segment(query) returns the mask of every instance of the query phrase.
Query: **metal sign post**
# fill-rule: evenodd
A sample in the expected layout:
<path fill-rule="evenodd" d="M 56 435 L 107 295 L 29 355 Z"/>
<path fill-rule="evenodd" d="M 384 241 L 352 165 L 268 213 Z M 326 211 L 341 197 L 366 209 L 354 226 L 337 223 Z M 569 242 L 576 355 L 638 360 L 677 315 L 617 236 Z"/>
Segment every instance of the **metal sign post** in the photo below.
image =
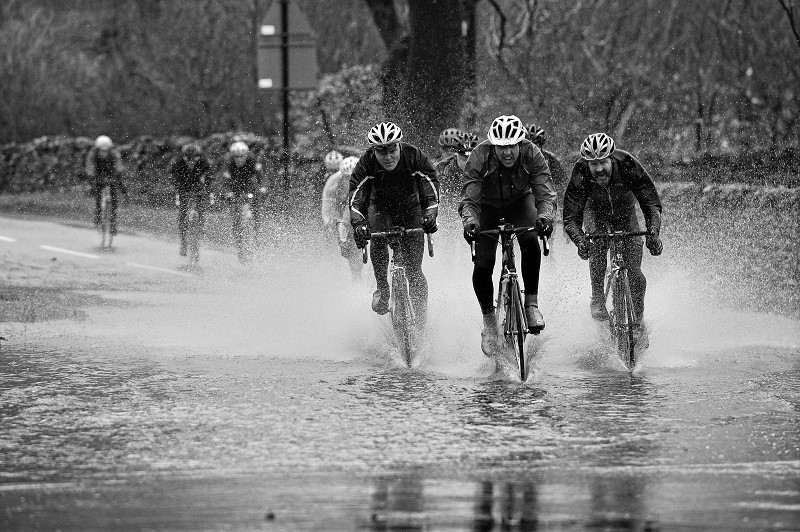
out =
<path fill-rule="evenodd" d="M 283 164 L 284 187 L 288 194 L 290 186 L 289 170 L 290 160 L 290 112 L 289 91 L 294 89 L 301 90 L 313 90 L 317 88 L 316 36 L 305 17 L 290 0 L 282 0 L 274 2 L 261 23 L 257 58 L 258 64 L 259 88 L 269 90 L 280 89 L 282 98 L 283 132 L 283 147 L 281 159 Z"/>

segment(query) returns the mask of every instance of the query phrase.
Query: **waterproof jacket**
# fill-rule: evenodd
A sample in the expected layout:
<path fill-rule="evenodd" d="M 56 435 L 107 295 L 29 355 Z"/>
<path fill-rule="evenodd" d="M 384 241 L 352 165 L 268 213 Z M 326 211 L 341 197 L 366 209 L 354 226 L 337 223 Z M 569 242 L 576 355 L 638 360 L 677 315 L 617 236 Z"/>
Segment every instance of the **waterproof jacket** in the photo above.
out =
<path fill-rule="evenodd" d="M 182 196 L 189 194 L 207 194 L 211 192 L 212 179 L 211 168 L 208 160 L 204 157 L 199 157 L 192 168 L 184 157 L 180 157 L 172 166 L 170 171 L 176 191 Z"/>
<path fill-rule="evenodd" d="M 256 195 L 260 186 L 262 181 L 261 172 L 261 166 L 252 155 L 248 155 L 243 164 L 239 166 L 232 156 L 226 165 L 227 187 L 229 191 L 234 193 L 237 197 L 250 193 Z"/>
<path fill-rule="evenodd" d="M 646 229 L 658 235 L 660 230 L 662 206 L 655 184 L 643 166 L 630 154 L 617 148 L 611 156 L 612 164 L 612 172 L 607 188 L 598 183 L 591 173 L 588 162 L 581 157 L 574 166 L 570 180 L 565 192 L 563 216 L 564 228 L 574 243 L 582 241 L 584 237 L 584 214 L 587 214 L 587 227 L 590 231 L 601 230 L 640 231 L 634 204 L 638 203 L 644 215 Z"/>
<path fill-rule="evenodd" d="M 321 214 L 324 226 L 333 223 L 338 223 L 343 217 L 346 210 L 347 200 L 349 188 L 349 180 L 341 171 L 337 171 L 327 179 L 322 192 L 322 201 Z"/>
<path fill-rule="evenodd" d="M 376 157 L 373 148 L 369 148 L 360 158 L 350 178 L 349 199 L 351 222 L 354 226 L 367 220 L 367 210 L 370 204 L 374 204 L 377 211 L 391 215 L 398 215 L 420 208 L 423 212 L 433 210 L 438 214 L 439 194 L 439 184 L 436 171 L 425 154 L 415 146 L 401 142 L 399 160 L 394 170 L 388 171 L 381 166 Z"/>
<path fill-rule="evenodd" d="M 86 164 L 86 173 L 90 180 L 90 183 L 95 187 L 106 184 L 121 185 L 121 176 L 124 169 L 119 152 L 113 148 L 109 150 L 103 155 L 101 150 L 94 147 L 87 153 Z"/>
<path fill-rule="evenodd" d="M 472 152 L 466 164 L 464 171 L 462 193 L 458 211 L 465 226 L 471 223 L 479 224 L 481 208 L 484 205 L 500 209 L 505 209 L 526 195 L 534 194 L 538 216 L 553 222 L 556 214 L 556 196 L 549 167 L 540 149 L 529 141 L 523 140 L 519 142 L 520 151 L 517 160 L 508 172 L 501 172 L 502 164 L 496 154 L 493 145 L 488 141 L 481 142 Z"/>

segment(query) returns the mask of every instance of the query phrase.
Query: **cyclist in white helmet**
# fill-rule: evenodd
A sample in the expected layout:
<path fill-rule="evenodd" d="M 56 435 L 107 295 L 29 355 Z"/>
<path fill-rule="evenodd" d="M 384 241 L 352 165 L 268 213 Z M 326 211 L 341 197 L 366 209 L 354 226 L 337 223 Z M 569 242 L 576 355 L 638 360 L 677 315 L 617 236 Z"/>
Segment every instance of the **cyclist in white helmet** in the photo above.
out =
<path fill-rule="evenodd" d="M 359 158 L 354 156 L 350 156 L 343 159 L 339 165 L 339 170 L 328 178 L 323 189 L 322 210 L 323 228 L 326 240 L 335 243 L 340 254 L 348 260 L 352 276 L 354 280 L 360 279 L 363 265 L 360 254 L 352 239 L 348 202 L 349 182 L 350 178 Z"/>
<path fill-rule="evenodd" d="M 344 158 L 340 152 L 336 150 L 332 150 L 326 154 L 324 161 L 325 166 L 327 171 L 334 173 L 338 171 L 341 163 Z"/>
<path fill-rule="evenodd" d="M 367 136 L 370 146 L 354 169 L 350 180 L 349 197 L 350 214 L 356 243 L 359 248 L 365 247 L 370 237 L 370 231 L 383 231 L 395 225 L 409 229 L 422 227 L 426 233 L 436 232 L 439 198 L 439 184 L 436 172 L 428 158 L 419 148 L 402 141 L 402 131 L 395 123 L 383 122 L 372 127 Z M 427 282 L 421 268 L 424 249 L 424 236 L 420 234 L 408 234 L 402 243 L 409 283 L 411 300 L 420 324 L 425 325 L 427 313 Z M 372 308 L 377 314 L 386 314 L 389 309 L 390 288 L 387 280 L 389 259 L 387 240 L 372 242 L 371 256 L 377 287 L 373 295 Z"/>
<path fill-rule="evenodd" d="M 517 226 L 535 226 L 540 236 L 547 237 L 551 234 L 556 208 L 556 197 L 548 165 L 540 149 L 526 138 L 526 130 L 518 117 L 512 115 L 497 117 L 492 123 L 486 140 L 477 145 L 469 156 L 464 172 L 464 182 L 459 212 L 462 218 L 465 240 L 475 243 L 475 259 L 472 279 L 475 292 L 483 315 L 484 325 L 481 345 L 484 353 L 491 356 L 497 343 L 499 333 L 496 311 L 494 304 L 492 277 L 496 258 L 497 239 L 480 235 L 481 230 L 496 229 L 501 218 Z M 539 308 L 538 291 L 541 256 L 537 233 L 522 233 L 518 238 L 521 254 L 521 271 L 525 292 L 525 313 L 529 329 L 534 333 L 545 328 L 544 318 Z"/>
<path fill-rule="evenodd" d="M 96 140 L 94 145 L 87 154 L 85 171 L 89 179 L 92 194 L 95 198 L 94 224 L 99 227 L 101 220 L 101 192 L 106 184 L 110 185 L 111 200 L 110 221 L 110 232 L 112 236 L 117 234 L 117 213 L 119 194 L 126 192 L 124 184 L 122 180 L 124 169 L 119 151 L 115 148 L 111 139 L 105 135 L 100 135 Z"/>
<path fill-rule="evenodd" d="M 588 243 L 585 238 L 584 227 L 588 233 L 599 231 L 641 231 L 634 208 L 637 202 L 643 213 L 647 232 L 646 245 L 652 255 L 660 255 L 663 249 L 659 236 L 661 221 L 662 205 L 653 181 L 642 165 L 629 153 L 616 148 L 613 139 L 604 133 L 595 133 L 586 138 L 580 148 L 581 157 L 575 164 L 565 192 L 563 215 L 564 229 L 577 246 L 580 259 L 589 260 L 592 294 L 590 310 L 594 319 L 605 320 L 609 318 L 605 305 L 604 282 L 607 260 L 608 244 L 600 242 Z M 626 239 L 626 260 L 634 307 L 640 324 L 643 316 L 646 279 L 641 270 L 642 254 L 642 238 Z"/>
<path fill-rule="evenodd" d="M 227 190 L 226 197 L 231 201 L 234 237 L 238 243 L 242 233 L 236 206 L 239 200 L 248 194 L 252 194 L 252 211 L 256 234 L 260 235 L 262 227 L 262 209 L 264 197 L 267 191 L 264 182 L 262 165 L 258 162 L 246 143 L 242 141 L 234 141 L 229 148 L 229 158 L 225 164 L 223 175 L 225 179 L 224 186 Z"/>

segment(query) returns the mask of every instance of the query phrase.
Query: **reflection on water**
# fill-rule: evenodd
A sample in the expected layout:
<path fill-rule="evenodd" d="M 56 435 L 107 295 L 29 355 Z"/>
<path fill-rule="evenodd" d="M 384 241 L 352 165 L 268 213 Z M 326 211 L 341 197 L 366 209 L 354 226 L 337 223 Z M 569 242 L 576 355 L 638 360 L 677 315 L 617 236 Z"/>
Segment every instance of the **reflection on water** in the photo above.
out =
<path fill-rule="evenodd" d="M 379 531 L 395 531 L 399 530 L 416 531 L 426 530 L 430 522 L 425 511 L 425 501 L 423 480 L 419 473 L 410 472 L 390 477 L 379 477 L 372 480 L 373 486 L 370 509 L 370 530 Z"/>

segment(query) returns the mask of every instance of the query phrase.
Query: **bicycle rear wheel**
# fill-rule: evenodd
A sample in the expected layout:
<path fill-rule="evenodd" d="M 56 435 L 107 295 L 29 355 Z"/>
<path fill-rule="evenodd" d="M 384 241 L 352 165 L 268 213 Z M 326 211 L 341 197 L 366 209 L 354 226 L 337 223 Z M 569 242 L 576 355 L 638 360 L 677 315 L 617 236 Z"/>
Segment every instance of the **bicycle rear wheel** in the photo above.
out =
<path fill-rule="evenodd" d="M 199 214 L 196 209 L 191 207 L 187 215 L 186 238 L 187 252 L 190 264 L 197 264 L 199 261 L 199 253 L 200 229 Z"/>
<path fill-rule="evenodd" d="M 633 311 L 630 299 L 630 291 L 626 272 L 622 271 L 618 274 L 614 287 L 613 296 L 613 305 L 614 323 L 612 331 L 614 336 L 615 346 L 622 361 L 631 372 L 634 368 L 635 364 L 635 343 L 632 313 Z"/>
<path fill-rule="evenodd" d="M 413 354 L 411 338 L 411 329 L 412 323 L 411 308 L 406 280 L 404 275 L 395 275 L 392 281 L 392 296 L 393 300 L 392 313 L 392 322 L 398 342 L 402 357 L 407 367 L 411 367 L 413 359 Z"/>
<path fill-rule="evenodd" d="M 518 282 L 513 277 L 507 286 L 510 293 L 506 299 L 509 303 L 506 313 L 506 319 L 510 325 L 511 338 L 518 364 L 519 374 L 522 382 L 526 381 L 527 375 L 527 371 L 524 348 L 527 329 L 527 324 L 524 313 L 520 288 Z"/>
<path fill-rule="evenodd" d="M 100 221 L 101 243 L 101 248 L 110 247 L 112 242 L 111 227 L 111 193 L 109 185 L 104 185 L 101 191 L 100 206 Z"/>

